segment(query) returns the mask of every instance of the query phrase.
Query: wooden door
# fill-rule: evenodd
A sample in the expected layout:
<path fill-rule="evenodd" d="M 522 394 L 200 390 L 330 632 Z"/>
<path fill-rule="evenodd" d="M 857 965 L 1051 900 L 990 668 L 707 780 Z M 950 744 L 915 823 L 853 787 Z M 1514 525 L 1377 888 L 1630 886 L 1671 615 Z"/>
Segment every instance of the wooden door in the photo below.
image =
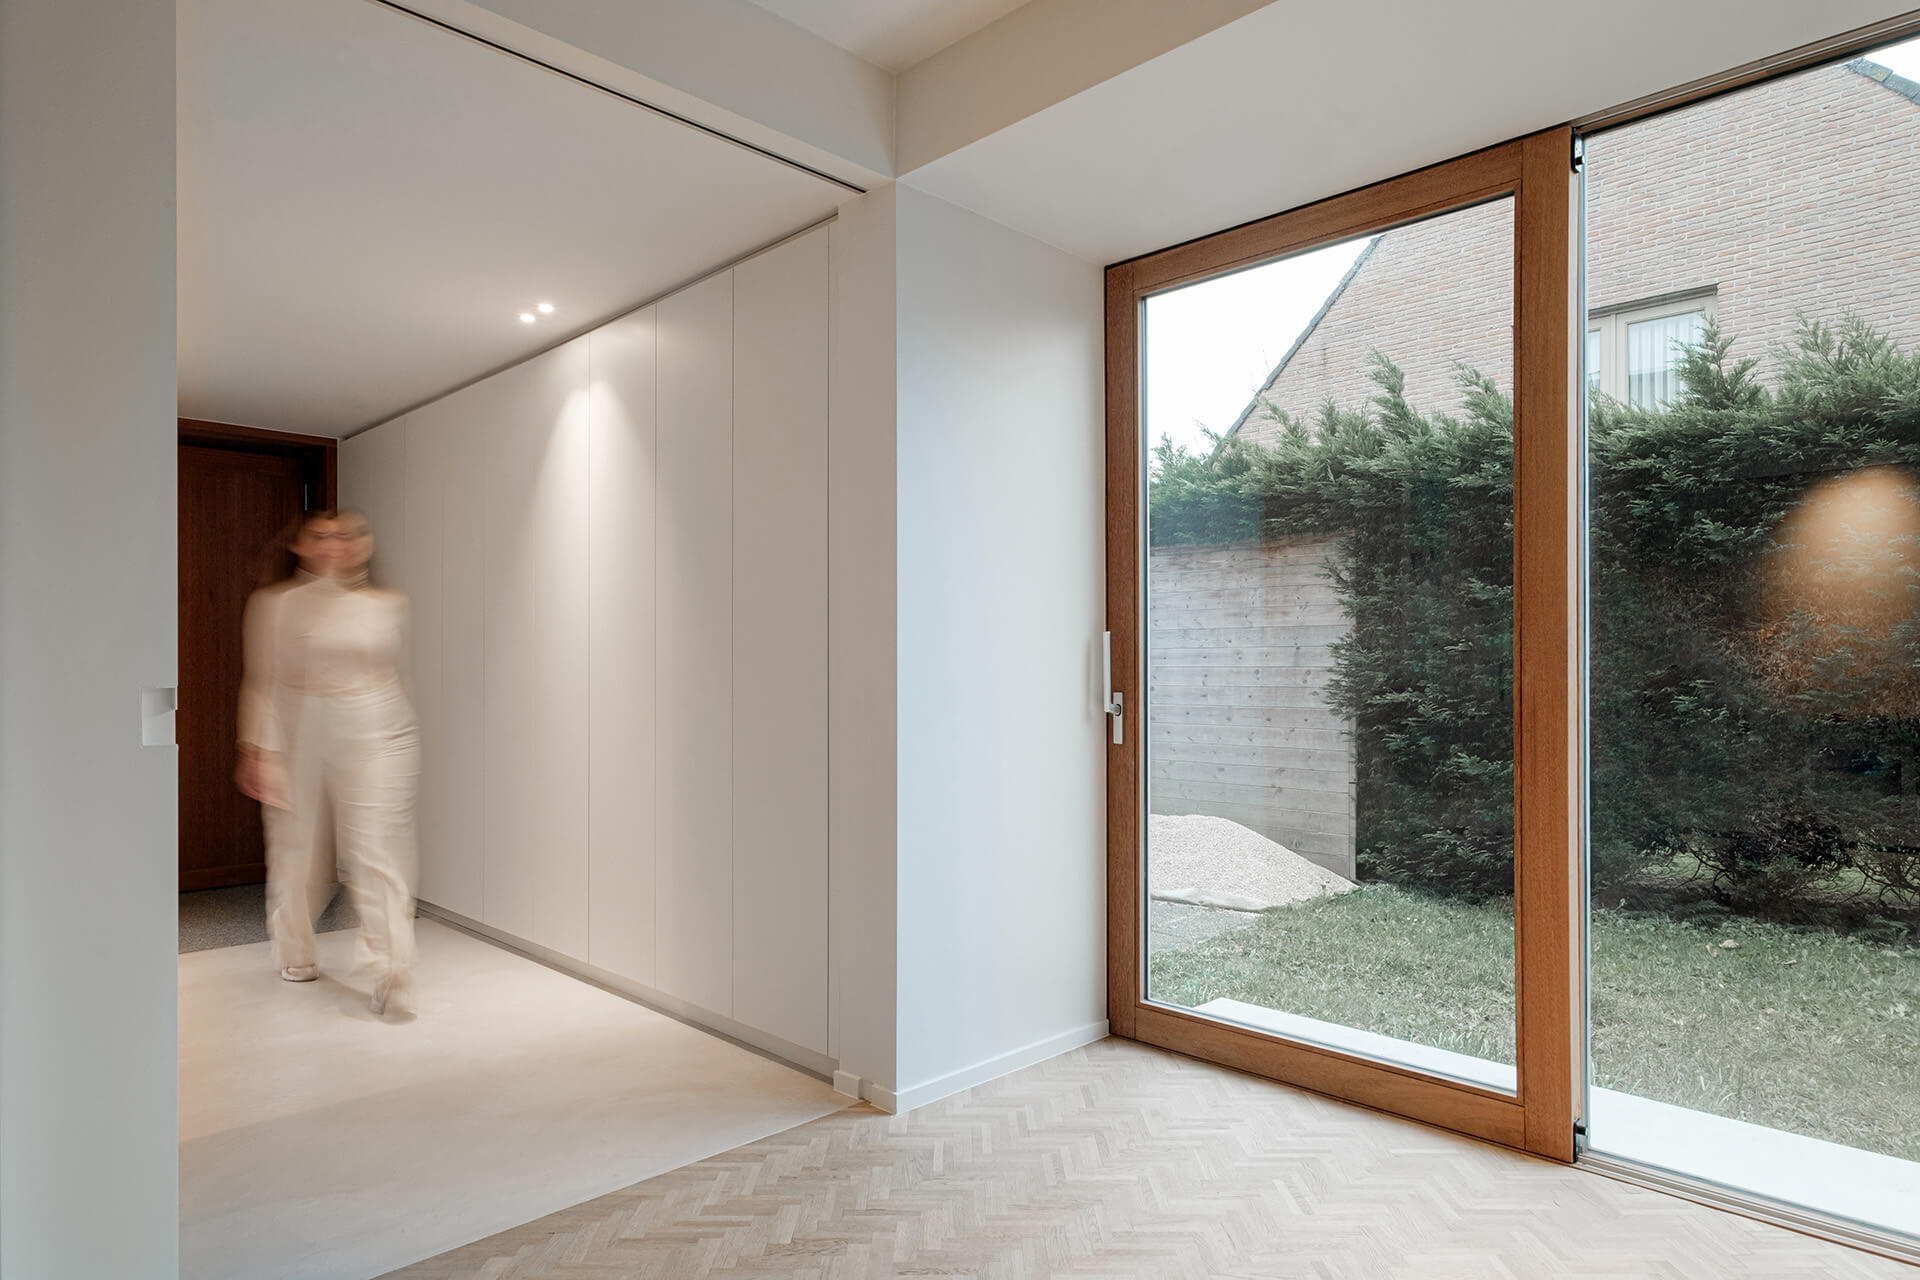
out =
<path fill-rule="evenodd" d="M 179 708 L 175 723 L 179 750 L 179 836 L 180 886 L 183 891 L 264 881 L 264 845 L 258 804 L 240 793 L 234 783 L 237 701 L 242 669 L 241 623 L 247 597 L 260 583 L 266 550 L 280 531 L 302 511 L 307 479 L 300 457 L 183 443 L 178 450 Z"/>
<path fill-rule="evenodd" d="M 1108 755 L 1109 1020 L 1112 1032 L 1548 1156 L 1572 1160 L 1584 1064 L 1577 993 L 1580 982 L 1577 469 L 1577 190 L 1569 131 L 1559 128 L 1107 268 L 1108 580 L 1112 688 L 1124 716 Z M 1511 588 L 1474 598 L 1511 615 L 1511 660 L 1473 669 L 1494 674 L 1470 688 L 1457 677 L 1453 703 L 1511 731 L 1444 758 L 1490 759 L 1489 778 L 1510 762 L 1510 798 L 1471 814 L 1503 837 L 1511 860 L 1513 985 L 1505 1007 L 1484 1014 L 1506 1041 L 1470 1055 L 1436 1043 L 1455 1029 L 1374 1017 L 1385 993 L 1403 997 L 1417 974 L 1445 993 L 1450 975 L 1429 967 L 1411 930 L 1368 922 L 1374 952 L 1402 948 L 1396 976 L 1377 969 L 1371 991 L 1305 943 L 1290 949 L 1282 910 L 1264 910 L 1260 933 L 1236 933 L 1234 945 L 1271 966 L 1227 983 L 1205 967 L 1218 959 L 1153 928 L 1153 877 L 1215 873 L 1228 890 L 1273 867 L 1326 871 L 1252 829 L 1246 857 L 1206 849 L 1183 818 L 1235 827 L 1250 793 L 1286 797 L 1308 839 L 1352 836 L 1352 795 L 1324 779 L 1351 766 L 1354 739 L 1303 720 L 1299 708 L 1328 709 L 1324 674 L 1308 668 L 1346 638 L 1332 629 L 1303 645 L 1297 625 L 1318 606 L 1302 586 L 1329 572 L 1285 564 L 1272 550 L 1280 537 L 1346 537 L 1340 503 L 1275 488 L 1249 501 L 1222 486 L 1212 507 L 1157 505 L 1150 428 L 1143 384 L 1157 301 L 1195 285 L 1331 248 L 1346 253 L 1345 277 L 1289 286 L 1311 322 L 1366 337 L 1354 366 L 1365 369 L 1373 333 L 1430 334 L 1437 311 L 1406 319 L 1427 278 L 1390 285 L 1384 268 L 1362 277 L 1362 262 L 1383 243 L 1379 261 L 1495 281 L 1496 307 L 1474 317 L 1450 313 L 1429 346 L 1450 357 L 1464 333 L 1486 338 L 1487 367 L 1511 370 L 1508 442 L 1489 429 L 1489 469 L 1512 468 L 1511 509 L 1491 526 L 1509 542 Z M 1440 488 L 1408 490 L 1403 509 L 1419 512 L 1423 543 L 1393 541 L 1392 551 L 1429 573 L 1456 505 L 1487 501 Z M 1437 653 L 1454 637 L 1413 605 L 1386 622 Z M 1162 615 L 1151 614 L 1152 591 L 1191 559 L 1189 542 L 1219 553 L 1162 591 Z M 1313 399 L 1303 407 L 1284 449 L 1323 438 Z M 1368 410 L 1338 431 L 1385 433 L 1378 399 L 1348 394 Z M 1421 601 L 1470 598 L 1437 576 L 1418 579 Z M 1435 766 L 1409 796 L 1440 794 L 1451 776 Z M 1265 573 L 1252 604 L 1234 594 L 1250 566 Z M 1391 697 L 1422 688 L 1397 671 L 1378 685 Z M 1411 840 L 1460 828 L 1408 822 Z M 1392 239 L 1402 228 L 1442 226 L 1423 240 Z M 1497 927 L 1487 934 L 1488 955 L 1507 949 Z M 1168 516 L 1165 544 L 1153 537 L 1158 512 Z M 1402 537 L 1372 527 L 1370 547 Z M 1404 244 L 1453 246 L 1446 258 Z M 1302 367 L 1349 367 L 1314 355 Z M 1231 643 L 1206 637 L 1239 626 Z"/>

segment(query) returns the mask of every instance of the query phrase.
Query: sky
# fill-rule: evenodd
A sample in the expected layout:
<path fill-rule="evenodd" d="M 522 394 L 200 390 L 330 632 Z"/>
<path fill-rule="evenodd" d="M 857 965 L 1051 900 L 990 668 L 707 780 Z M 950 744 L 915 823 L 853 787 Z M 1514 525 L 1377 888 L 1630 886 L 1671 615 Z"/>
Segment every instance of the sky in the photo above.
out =
<path fill-rule="evenodd" d="M 1864 55 L 1869 59 L 1888 67 L 1896 73 L 1910 80 L 1920 83 L 1920 39 L 1914 39 Z"/>
<path fill-rule="evenodd" d="M 1208 448 L 1202 426 L 1223 434 L 1231 426 L 1370 240 L 1363 237 L 1149 298 L 1146 322 L 1146 407 L 1148 438 L 1155 445 L 1163 434 L 1197 452 Z"/>
<path fill-rule="evenodd" d="M 1197 452 L 1209 447 L 1202 427 L 1223 433 L 1232 425 L 1368 242 L 1364 237 L 1157 296 L 1148 300 L 1146 349 L 1146 413 L 1149 444 L 1157 444 L 1163 434 Z M 1909 79 L 1920 82 L 1920 38 L 1872 52 L 1866 56 Z"/>

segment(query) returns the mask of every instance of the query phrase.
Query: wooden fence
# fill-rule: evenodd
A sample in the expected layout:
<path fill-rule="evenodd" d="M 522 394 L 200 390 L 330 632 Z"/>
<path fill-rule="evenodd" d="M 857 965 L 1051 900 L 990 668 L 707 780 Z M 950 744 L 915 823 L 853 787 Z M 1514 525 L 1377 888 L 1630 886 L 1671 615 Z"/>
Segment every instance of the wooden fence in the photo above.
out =
<path fill-rule="evenodd" d="M 1332 541 L 1315 537 L 1267 544 L 1156 548 L 1151 552 L 1149 575 L 1149 808 L 1155 815 L 1203 814 L 1231 819 L 1350 879 L 1355 875 L 1354 764 L 1349 720 L 1329 707 L 1323 693 L 1332 675 L 1332 645 L 1347 632 L 1347 619 L 1326 568 Z"/>

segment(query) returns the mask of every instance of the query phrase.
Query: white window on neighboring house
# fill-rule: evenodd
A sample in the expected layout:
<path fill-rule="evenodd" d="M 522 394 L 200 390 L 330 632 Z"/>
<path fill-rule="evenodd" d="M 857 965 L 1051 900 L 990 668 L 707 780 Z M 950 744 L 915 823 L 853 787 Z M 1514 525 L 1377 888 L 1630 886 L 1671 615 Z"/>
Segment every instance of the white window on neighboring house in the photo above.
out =
<path fill-rule="evenodd" d="M 1706 289 L 1647 303 L 1589 310 L 1585 346 L 1585 366 L 1588 389 L 1640 408 L 1659 409 L 1674 401 L 1680 393 L 1678 369 L 1682 346 L 1699 342 L 1715 309 L 1715 292 Z"/>

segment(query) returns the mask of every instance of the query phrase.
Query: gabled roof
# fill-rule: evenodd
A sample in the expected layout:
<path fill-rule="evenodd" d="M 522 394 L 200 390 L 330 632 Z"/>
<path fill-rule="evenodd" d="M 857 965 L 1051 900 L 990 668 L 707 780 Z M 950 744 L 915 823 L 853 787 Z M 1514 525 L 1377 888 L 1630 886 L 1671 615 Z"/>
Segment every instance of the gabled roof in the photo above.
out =
<path fill-rule="evenodd" d="M 1894 72 L 1889 68 L 1862 56 L 1844 64 L 1847 69 L 1876 82 L 1888 89 L 1916 103 L 1920 103 L 1920 84 Z"/>
<path fill-rule="evenodd" d="M 1310 338 L 1344 293 L 1361 268 L 1373 253 L 1381 238 L 1382 233 L 1374 236 L 1360 253 L 1278 363 L 1271 371 L 1223 438 L 1232 438 L 1260 405 L 1264 394 L 1271 387 Z"/>

